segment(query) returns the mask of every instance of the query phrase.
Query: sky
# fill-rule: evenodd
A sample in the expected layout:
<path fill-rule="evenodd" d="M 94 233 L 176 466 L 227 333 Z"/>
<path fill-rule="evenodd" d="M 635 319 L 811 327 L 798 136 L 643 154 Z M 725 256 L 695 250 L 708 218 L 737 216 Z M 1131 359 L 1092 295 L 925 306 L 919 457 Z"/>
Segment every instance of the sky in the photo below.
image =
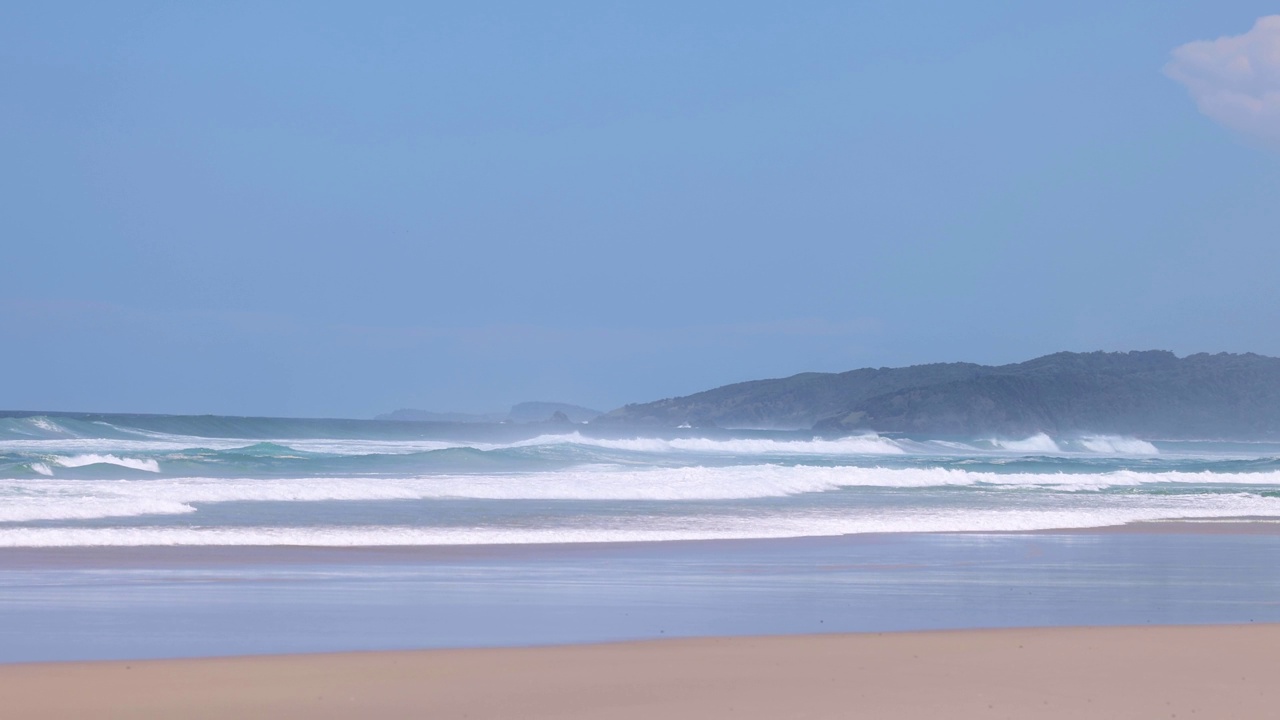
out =
<path fill-rule="evenodd" d="M 557 400 L 606 409 L 755 378 L 952 360 L 1004 364 L 1062 350 L 1280 353 L 1280 21 L 1275 4 L 1242 0 L 1048 3 L 972 2 L 648 2 L 4 3 L 0 16 L 0 409 L 360 417 L 405 407 L 444 411 L 494 411 L 524 400 Z"/>

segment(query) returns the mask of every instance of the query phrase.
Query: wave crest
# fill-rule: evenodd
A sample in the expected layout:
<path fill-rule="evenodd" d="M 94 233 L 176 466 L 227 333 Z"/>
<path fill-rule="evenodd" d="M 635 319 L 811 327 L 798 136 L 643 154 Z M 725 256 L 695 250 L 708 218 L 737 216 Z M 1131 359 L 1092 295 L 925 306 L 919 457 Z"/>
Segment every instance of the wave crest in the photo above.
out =
<path fill-rule="evenodd" d="M 154 459 L 140 459 L 121 457 L 109 454 L 84 454 L 67 457 L 56 457 L 52 459 L 53 463 L 59 466 L 71 468 L 85 467 L 91 465 L 108 464 L 146 472 L 156 473 L 160 471 L 159 463 Z"/>
<path fill-rule="evenodd" d="M 1079 443 L 1088 451 L 1101 454 L 1114 455 L 1159 455 L 1159 450 L 1150 442 L 1130 437 L 1116 436 L 1084 436 L 1079 439 Z"/>
<path fill-rule="evenodd" d="M 946 510 L 926 514 L 906 512 L 796 512 L 764 518 L 716 515 L 673 518 L 629 518 L 552 527 L 431 527 L 385 526 L 239 527 L 0 528 L 0 547 L 107 546 L 302 546 L 325 547 L 467 545 L 663 541 L 834 536 L 854 534 L 917 532 L 1009 532 L 1114 526 L 1143 521 L 1232 518 L 1254 515 L 1276 515 L 1280 510 L 1280 499 L 1234 494 L 1196 502 L 1168 502 L 1143 506 L 1080 510 Z"/>
<path fill-rule="evenodd" d="M 1057 443 L 1045 433 L 1038 433 L 1030 437 L 1020 440 L 991 439 L 991 444 L 998 449 L 1016 452 L 1056 454 L 1063 452 Z"/>
<path fill-rule="evenodd" d="M 948 468 L 903 468 L 756 465 L 748 466 L 629 469 L 612 466 L 590 467 L 550 472 L 396 478 L 378 477 L 322 477 L 287 479 L 238 479 L 186 478 L 134 480 L 14 480 L 0 482 L 0 522 L 184 513 L 201 504 L 231 502 L 314 502 L 412 500 L 599 501 L 636 502 L 742 501 L 841 491 L 846 488 L 916 489 L 985 486 L 1012 490 L 1027 489 L 1075 493 L 1161 484 L 1251 488 L 1280 486 L 1280 471 L 1246 473 L 1113 471 L 1104 473 L 997 473 Z"/>
<path fill-rule="evenodd" d="M 895 441 L 873 434 L 861 435 L 832 439 L 783 440 L 771 438 L 734 438 L 726 439 L 697 437 L 685 438 L 636 438 L 612 439 L 589 437 L 576 432 L 570 434 L 541 436 L 514 444 L 513 448 L 557 444 L 568 444 L 617 450 L 651 453 L 694 452 L 719 454 L 762 455 L 900 455 L 908 452 Z"/>

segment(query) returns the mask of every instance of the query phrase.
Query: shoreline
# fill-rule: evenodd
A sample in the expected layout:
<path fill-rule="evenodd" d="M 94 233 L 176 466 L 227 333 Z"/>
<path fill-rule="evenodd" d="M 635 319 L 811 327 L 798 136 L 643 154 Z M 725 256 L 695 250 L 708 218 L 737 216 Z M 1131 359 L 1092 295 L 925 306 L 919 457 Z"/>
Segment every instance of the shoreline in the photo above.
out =
<path fill-rule="evenodd" d="M 1280 517 L 1246 517 L 1134 522 L 1116 526 L 1005 531 L 912 532 L 782 537 L 570 543 L 350 546 L 245 545 L 178 545 L 15 547 L 0 548 L 0 570 L 43 569 L 204 567 L 288 564 L 388 564 L 552 557 L 592 556 L 602 553 L 643 553 L 652 549 L 794 547 L 823 545 L 877 543 L 891 538 L 960 536 L 1027 537 L 1063 535 L 1076 536 L 1130 534 L 1165 535 L 1253 535 L 1280 536 Z"/>
<path fill-rule="evenodd" d="M 529 647 L 662 639 L 1013 628 L 1280 623 L 1280 567 L 1274 563 L 1280 544 L 1275 522 L 1236 522 L 1231 534 L 1197 523 L 1086 532 L 978 534 L 895 533 L 802 538 L 563 545 L 412 547 L 171 547 L 10 549 L 0 552 L 0 662 L 131 660 L 424 649 Z"/>
<path fill-rule="evenodd" d="M 0 691 L 8 710 L 24 717 L 405 717 L 535 718 L 880 717 L 892 718 L 1265 717 L 1280 703 L 1280 687 L 1267 680 L 1280 659 L 1280 624 L 1132 627 L 1074 627 L 694 638 L 534 647 L 272 655 L 166 660 L 0 664 Z"/>

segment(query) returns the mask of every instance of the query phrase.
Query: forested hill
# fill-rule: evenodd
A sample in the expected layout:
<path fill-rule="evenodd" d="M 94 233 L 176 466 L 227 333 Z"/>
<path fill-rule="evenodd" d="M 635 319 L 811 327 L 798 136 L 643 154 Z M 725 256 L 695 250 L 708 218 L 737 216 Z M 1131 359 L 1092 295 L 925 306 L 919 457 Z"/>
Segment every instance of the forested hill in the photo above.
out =
<path fill-rule="evenodd" d="M 1280 359 L 1252 354 L 1196 354 L 1181 359 L 1167 350 L 1123 353 L 1059 353 L 1016 364 L 997 366 L 956 363 L 855 370 L 842 373 L 806 373 L 786 378 L 738 383 L 679 398 L 626 406 L 601 416 L 593 424 L 675 427 L 682 425 L 754 428 L 812 428 L 825 434 L 871 431 L 966 436 L 981 434 L 1005 435 L 1099 433 L 1176 438 L 1280 438 Z"/>

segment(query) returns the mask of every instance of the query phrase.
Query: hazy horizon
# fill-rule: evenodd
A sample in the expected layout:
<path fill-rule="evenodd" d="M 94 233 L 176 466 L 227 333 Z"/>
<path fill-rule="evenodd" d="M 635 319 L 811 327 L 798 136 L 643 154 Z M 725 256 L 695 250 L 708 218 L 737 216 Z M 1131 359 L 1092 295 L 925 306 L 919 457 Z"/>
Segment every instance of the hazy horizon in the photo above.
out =
<path fill-rule="evenodd" d="M 431 415 L 454 416 L 458 418 L 437 420 L 443 422 L 497 422 L 523 405 L 566 405 L 603 414 L 633 404 L 645 404 L 655 401 L 691 395 L 740 382 L 780 379 L 806 373 L 801 371 L 775 377 L 747 378 L 743 380 L 699 388 L 678 396 L 659 396 L 626 402 L 622 405 L 606 407 L 593 407 L 567 400 L 555 398 L 531 398 L 519 400 L 505 407 L 473 409 L 460 409 L 448 407 L 418 407 L 400 406 L 382 409 L 367 416 L 335 415 L 276 415 L 228 412 L 224 413 L 193 412 L 159 413 L 138 411 L 71 408 L 1 407 L 0 414 L 8 413 L 37 413 L 102 415 L 127 414 L 195 416 L 258 417 L 267 417 L 303 419 L 404 419 L 383 417 L 393 415 L 398 411 L 424 412 Z M 1199 353 L 1174 353 L 1179 359 L 1196 354 L 1232 354 L 1225 352 L 1200 351 Z M 548 418 L 525 417 L 516 421 L 521 423 L 542 421 Z M 1115 352 L 1167 352 L 1159 348 L 1148 348 L 1139 350 Z M 966 363 L 969 361 L 957 360 L 926 364 Z M 861 368 L 847 368 L 843 371 L 876 368 L 870 366 Z M 1090 353 L 1112 351 L 1057 351 Z M 1038 359 L 1034 358 L 1024 358 L 1011 364 Z M 1259 354 L 1247 351 L 1235 354 Z M 883 369 L 888 366 L 881 366 L 877 369 Z M 844 372 L 837 369 L 834 373 Z M 1087 435 L 1100 433 L 1083 433 Z"/>
<path fill-rule="evenodd" d="M 140 3 L 12 5 L 0 11 L 0 116 L 6 280 L 0 290 L 0 334 L 6 339 L 0 409 L 363 418 L 400 408 L 483 413 L 538 399 L 605 410 L 751 379 L 938 362 L 1012 363 L 1063 350 L 1280 353 L 1277 228 L 1280 224 L 1280 16 L 1264 2 L 1124 4 L 1090 1 L 1063 6 L 931 3 L 903 6 L 818 2 L 785 8 L 762 3 L 557 4 L 554 9 L 507 2 L 461 7 L 229 4 L 207 7 Z"/>

